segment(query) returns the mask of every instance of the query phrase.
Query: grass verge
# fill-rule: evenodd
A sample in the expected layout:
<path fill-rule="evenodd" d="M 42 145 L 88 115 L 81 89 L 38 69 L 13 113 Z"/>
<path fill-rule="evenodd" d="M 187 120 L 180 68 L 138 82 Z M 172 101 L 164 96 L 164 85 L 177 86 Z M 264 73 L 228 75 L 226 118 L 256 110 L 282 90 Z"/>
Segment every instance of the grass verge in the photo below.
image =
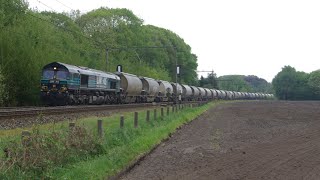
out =
<path fill-rule="evenodd" d="M 160 108 L 157 108 L 157 119 L 154 121 L 153 109 L 150 114 L 150 122 L 146 122 L 146 111 L 139 111 L 139 124 L 137 128 L 134 127 L 133 113 L 124 113 L 125 121 L 124 128 L 119 128 L 119 115 L 115 115 L 107 118 L 98 118 L 103 120 L 103 138 L 97 138 L 97 117 L 88 118 L 77 121 L 77 124 L 86 129 L 84 131 L 82 127 L 80 134 L 77 131 L 76 137 L 83 135 L 83 131 L 91 133 L 94 137 L 90 138 L 89 144 L 94 148 L 98 146 L 101 150 L 97 153 L 92 154 L 92 150 L 81 146 L 87 146 L 87 144 L 83 144 L 81 138 L 76 142 L 73 134 L 71 139 L 68 130 L 68 123 L 62 123 L 51 125 L 46 125 L 36 128 L 37 134 L 50 134 L 49 138 L 41 136 L 38 140 L 43 139 L 47 139 L 51 143 L 37 144 L 33 146 L 38 147 L 46 147 L 48 151 L 55 151 L 49 153 L 46 157 L 51 157 L 53 152 L 55 157 L 72 154 L 72 160 L 68 161 L 68 157 L 65 157 L 64 162 L 60 157 L 58 165 L 51 160 L 49 162 L 41 161 L 46 168 L 40 166 L 36 166 L 37 172 L 31 172 L 32 168 L 23 169 L 23 166 L 19 165 L 3 172 L 0 166 L 0 179 L 82 179 L 102 179 L 116 175 L 122 170 L 126 168 L 140 157 L 148 152 L 182 125 L 191 121 L 211 107 L 222 102 L 216 101 L 205 105 L 194 108 L 185 108 L 177 112 L 173 113 L 171 107 L 169 116 L 166 115 L 166 107 L 164 112 L 165 116 L 161 119 L 160 114 Z M 2 139 L 9 136 L 2 132 L 2 136 L 0 136 L 0 147 L 3 149 L 7 147 L 9 142 Z M 14 142 L 21 143 L 20 137 L 10 130 L 10 143 Z M 2 162 L 11 161 L 8 158 L 2 158 Z M 61 133 L 58 137 L 57 132 L 66 132 L 68 133 Z M 26 150 L 20 152 L 23 156 Z M 54 138 L 50 135 L 54 133 Z M 3 162 L 2 169 L 5 165 Z M 72 148 L 76 145 L 77 148 Z M 76 155 L 71 153 L 78 153 Z M 79 147 L 84 149 L 78 149 Z"/>

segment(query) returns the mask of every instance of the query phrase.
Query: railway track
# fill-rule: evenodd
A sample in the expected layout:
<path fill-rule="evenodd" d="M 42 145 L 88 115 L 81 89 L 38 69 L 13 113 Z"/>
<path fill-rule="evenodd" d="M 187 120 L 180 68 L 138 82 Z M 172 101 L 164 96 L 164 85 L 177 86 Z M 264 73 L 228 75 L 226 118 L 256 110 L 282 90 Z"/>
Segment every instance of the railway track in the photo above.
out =
<path fill-rule="evenodd" d="M 141 103 L 137 104 L 131 104 L 109 105 L 100 105 L 78 106 L 68 106 L 46 107 L 32 107 L 2 108 L 0 110 L 0 120 L 27 117 L 33 117 L 43 115 L 52 115 L 59 114 L 57 115 L 72 113 L 78 113 L 98 111 L 112 110 L 123 109 L 129 109 L 145 107 L 152 106 L 168 105 L 172 105 L 172 103 Z M 199 103 L 197 102 L 187 102 L 190 103 Z"/>

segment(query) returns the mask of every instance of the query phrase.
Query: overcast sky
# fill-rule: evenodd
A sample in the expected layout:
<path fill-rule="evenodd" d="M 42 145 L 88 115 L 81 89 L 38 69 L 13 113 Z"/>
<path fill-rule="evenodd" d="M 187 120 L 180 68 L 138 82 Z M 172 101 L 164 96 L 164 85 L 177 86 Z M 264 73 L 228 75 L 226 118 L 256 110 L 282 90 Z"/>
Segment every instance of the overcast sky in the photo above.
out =
<path fill-rule="evenodd" d="M 185 42 L 191 46 L 192 52 L 198 56 L 198 70 L 214 70 L 218 76 L 231 74 L 252 75 L 256 75 L 270 82 L 283 66 L 290 65 L 301 71 L 309 72 L 320 69 L 320 0 L 314 0 L 198 0 L 157 0 L 159 1 L 151 0 L 28 0 L 31 7 L 36 7 L 40 10 L 54 10 L 58 12 L 74 10 L 78 9 L 82 12 L 87 12 L 102 6 L 112 8 L 126 8 L 132 10 L 134 14 L 143 19 L 146 24 L 150 24 L 171 30 L 176 33 L 185 40 Z"/>

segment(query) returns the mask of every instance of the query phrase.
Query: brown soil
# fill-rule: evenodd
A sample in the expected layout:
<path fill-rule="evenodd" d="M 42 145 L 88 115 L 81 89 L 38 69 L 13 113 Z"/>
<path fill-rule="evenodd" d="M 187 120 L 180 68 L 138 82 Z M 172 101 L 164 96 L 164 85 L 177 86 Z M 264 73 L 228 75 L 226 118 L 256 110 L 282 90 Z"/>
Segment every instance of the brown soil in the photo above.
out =
<path fill-rule="evenodd" d="M 154 152 L 149 155 L 121 179 L 241 179 L 320 179 L 320 102 L 292 102 L 270 101 L 254 101 L 252 102 L 240 102 L 225 104 L 209 110 L 200 117 L 184 127 L 172 136 L 172 138 L 158 147 Z"/>

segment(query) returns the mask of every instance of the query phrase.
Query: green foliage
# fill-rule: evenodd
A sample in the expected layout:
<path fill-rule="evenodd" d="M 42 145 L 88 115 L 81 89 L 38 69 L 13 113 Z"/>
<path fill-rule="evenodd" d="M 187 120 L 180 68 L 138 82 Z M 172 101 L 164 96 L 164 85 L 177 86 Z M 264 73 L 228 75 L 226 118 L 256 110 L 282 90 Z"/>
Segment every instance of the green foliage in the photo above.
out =
<path fill-rule="evenodd" d="M 39 127 L 34 128 L 30 136 L 23 137 L 21 141 L 14 141 L 7 144 L 4 149 L 5 151 L 6 158 L 3 162 L 3 167 L 2 165 L 0 176 L 13 177 L 17 177 L 22 176 L 26 179 L 33 179 L 37 177 L 42 179 L 51 177 L 50 172 L 54 169 L 69 163 L 73 163 L 78 161 L 83 160 L 105 153 L 105 150 L 100 140 L 84 127 L 76 126 L 67 133 L 60 131 L 52 131 L 44 133 L 40 133 Z"/>
<path fill-rule="evenodd" d="M 271 93 L 273 93 L 272 88 L 272 86 L 270 82 L 269 84 L 266 80 L 253 75 L 248 75 L 250 76 L 245 76 L 244 79 L 249 85 L 251 88 L 253 93 L 254 92 Z"/>
<path fill-rule="evenodd" d="M 182 66 L 181 75 L 181 82 L 193 84 L 197 82 L 197 75 L 194 70 L 197 68 L 197 57 L 191 53 L 191 48 L 176 34 L 168 30 L 149 25 L 143 25 L 143 20 L 134 15 L 130 10 L 124 9 L 116 9 L 102 8 L 80 15 L 80 11 L 74 11 L 69 14 L 60 14 L 52 12 L 36 12 L 29 10 L 26 2 L 22 0 L 0 0 L 1 4 L 0 11 L 0 73 L 1 71 L 0 81 L 5 83 L 0 86 L 0 92 L 6 92 L 7 94 L 0 94 L 0 106 L 29 105 L 34 105 L 39 103 L 39 87 L 41 68 L 46 64 L 55 61 L 84 66 L 92 68 L 114 72 L 117 65 L 121 64 L 125 72 L 160 79 L 171 81 L 175 79 L 175 62 Z M 165 46 L 168 48 L 156 49 L 125 49 L 127 47 L 136 47 Z M 109 48 L 109 66 L 106 65 L 106 48 Z M 112 47 L 124 47 L 120 50 L 112 50 Z"/>
<path fill-rule="evenodd" d="M 202 75 L 200 78 L 199 83 L 200 87 L 203 87 L 213 89 L 219 89 L 218 86 L 216 73 L 213 72 L 213 73 L 208 74 L 206 78 L 205 79 Z"/>
<path fill-rule="evenodd" d="M 244 77 L 246 76 L 240 75 L 226 75 L 224 76 L 220 76 L 218 79 L 218 85 L 220 89 L 225 90 L 233 91 L 244 92 L 252 92 L 252 90 L 248 83 L 244 80 Z"/>
<path fill-rule="evenodd" d="M 245 92 L 254 92 L 269 93 L 273 93 L 271 84 L 266 81 L 266 80 L 253 75 L 246 76 L 242 75 L 227 75 L 223 76 L 218 77 L 218 85 L 219 89 L 232 91 Z"/>
<path fill-rule="evenodd" d="M 316 70 L 318 71 L 314 71 L 310 73 L 310 76 L 308 80 L 308 84 L 314 93 L 318 95 L 319 97 L 320 95 L 320 70 Z"/>
<path fill-rule="evenodd" d="M 312 74 L 312 76 L 304 72 L 300 72 L 295 70 L 296 69 L 290 66 L 286 66 L 282 68 L 282 70 L 275 77 L 272 82 L 274 88 L 275 94 L 279 99 L 286 100 L 302 100 L 319 99 L 319 96 L 316 95 L 316 91 L 311 90 L 316 87 L 317 81 L 317 73 Z"/>

